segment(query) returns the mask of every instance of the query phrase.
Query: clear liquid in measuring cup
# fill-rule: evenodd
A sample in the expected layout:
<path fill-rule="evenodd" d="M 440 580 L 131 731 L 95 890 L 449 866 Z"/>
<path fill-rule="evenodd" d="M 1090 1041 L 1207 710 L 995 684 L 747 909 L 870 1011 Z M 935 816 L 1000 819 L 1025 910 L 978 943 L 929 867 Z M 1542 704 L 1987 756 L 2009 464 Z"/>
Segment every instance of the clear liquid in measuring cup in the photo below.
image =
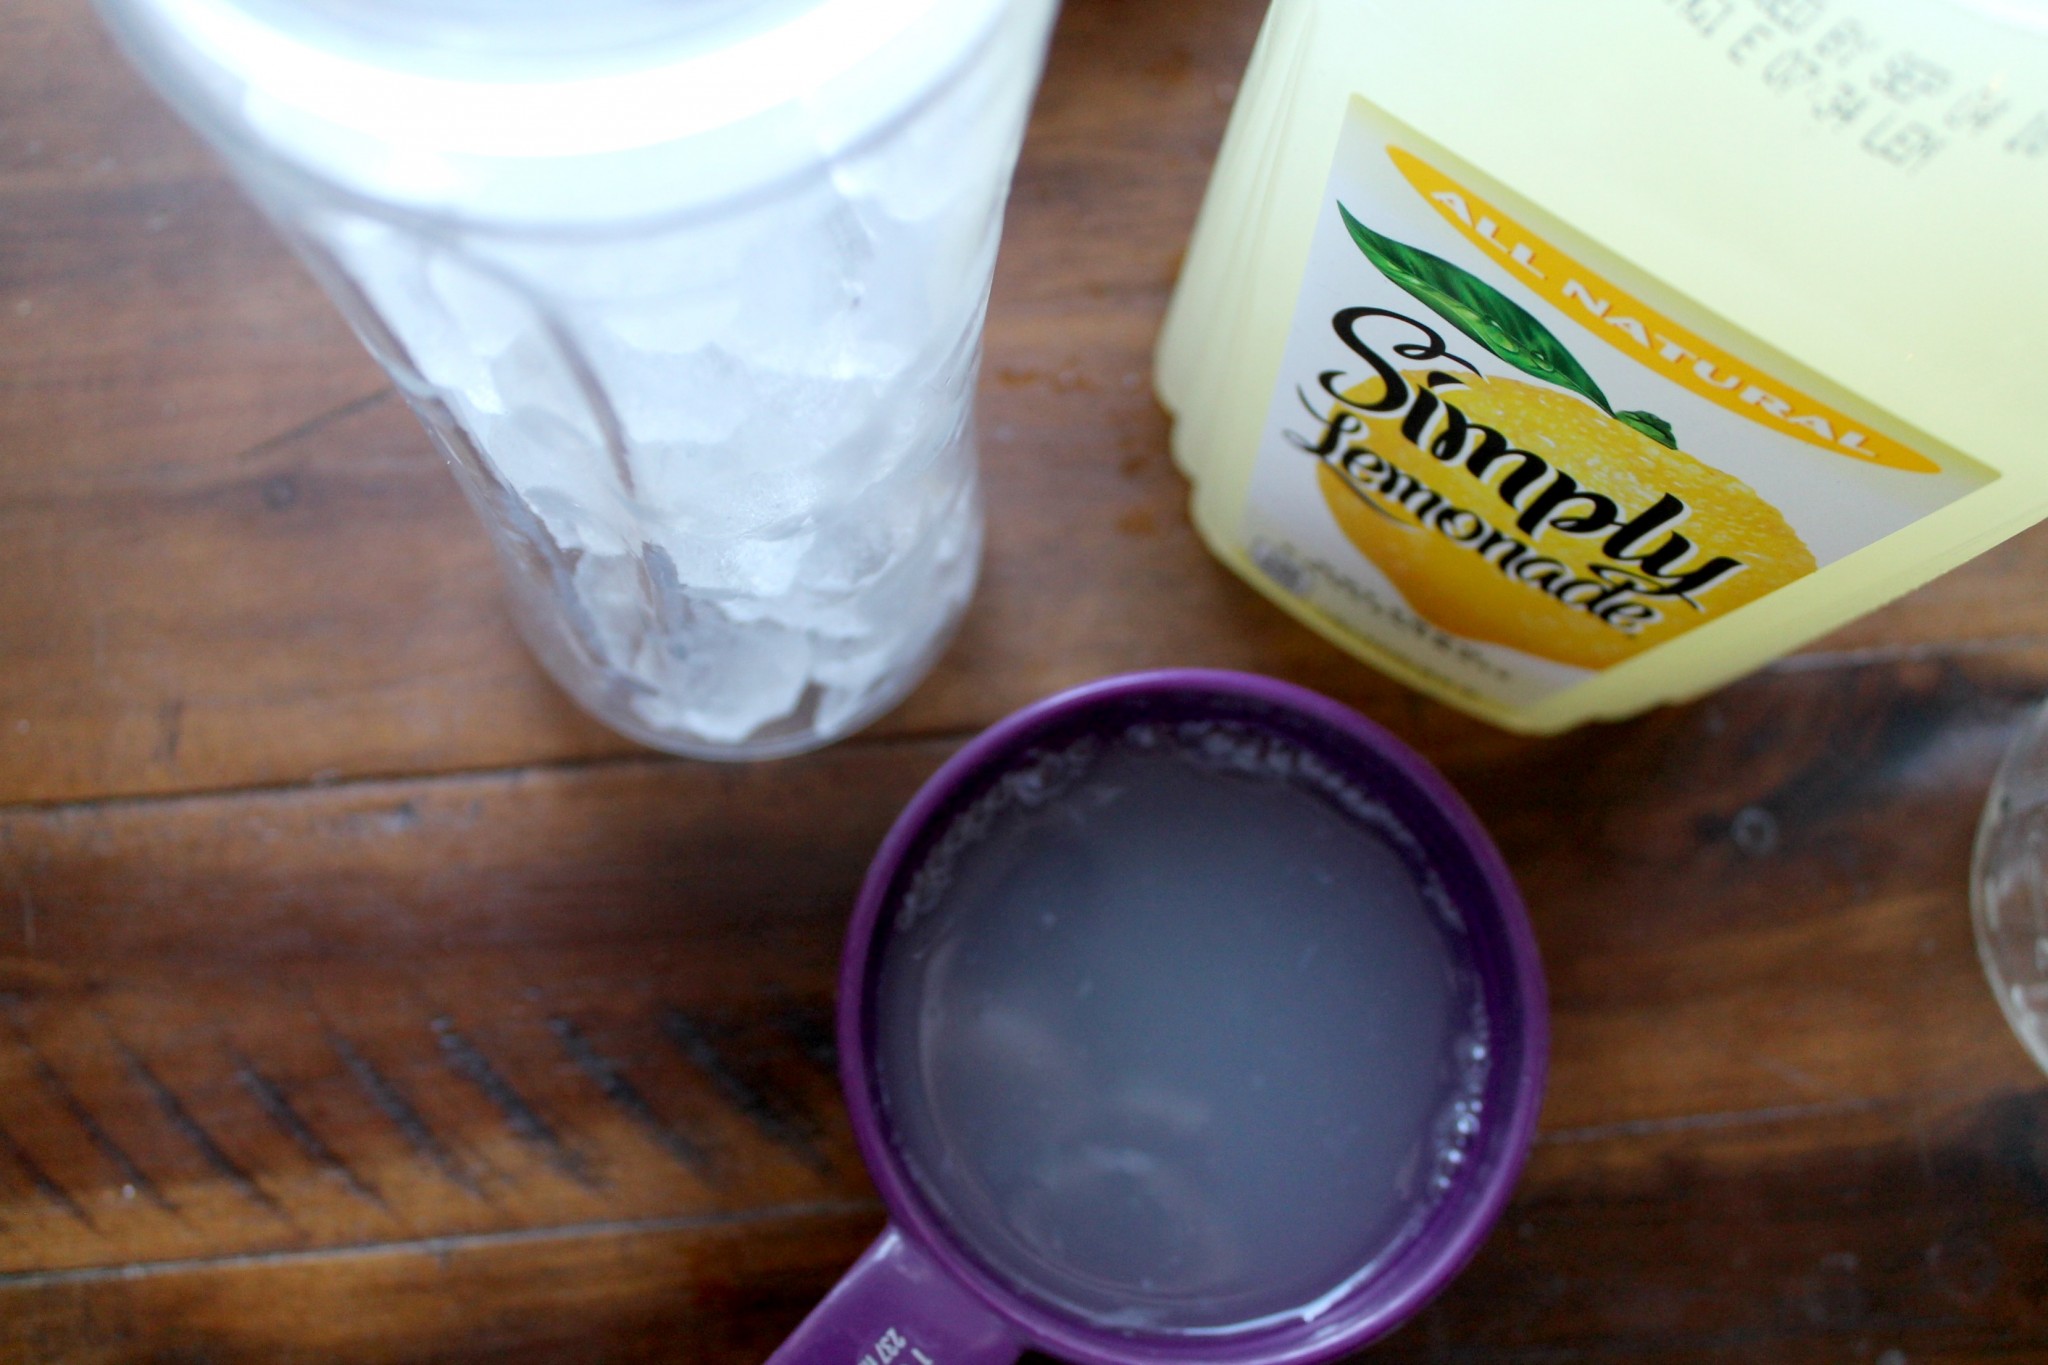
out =
<path fill-rule="evenodd" d="M 1427 873 L 1412 840 L 1382 807 L 1292 742 L 1228 723 L 1142 724 L 1109 741 L 1087 740 L 1012 774 L 956 817 L 912 880 L 882 945 L 874 999 L 876 1074 L 889 1125 L 915 1183 L 975 1257 L 1030 1296 L 1098 1325 L 1167 1332 L 1213 1331 L 1315 1313 L 1419 1229 L 1462 1160 L 1486 1073 L 1486 1021 L 1457 913 Z"/>

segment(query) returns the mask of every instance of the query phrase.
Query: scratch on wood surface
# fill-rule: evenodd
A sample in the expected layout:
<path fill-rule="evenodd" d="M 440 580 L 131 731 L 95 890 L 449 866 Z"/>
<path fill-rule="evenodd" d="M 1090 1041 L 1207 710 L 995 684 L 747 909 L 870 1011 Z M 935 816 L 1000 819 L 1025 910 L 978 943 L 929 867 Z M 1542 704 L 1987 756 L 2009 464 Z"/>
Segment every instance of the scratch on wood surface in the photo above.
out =
<path fill-rule="evenodd" d="M 816 1128 L 806 1115 L 791 1110 L 744 1076 L 721 1044 L 726 1041 L 728 1030 L 694 1019 L 677 1008 L 667 1007 L 660 1016 L 661 1030 L 691 1064 L 708 1077 L 722 1097 L 765 1135 L 799 1158 L 805 1165 L 821 1173 L 829 1172 L 830 1163 L 818 1146 Z"/>
<path fill-rule="evenodd" d="M 1838 1092 L 1804 1070 L 1795 1066 L 1758 1053 L 1753 1059 L 1756 1065 L 1775 1077 L 1811 1094 L 1828 1095 L 1837 1099 L 1841 1098 Z"/>
<path fill-rule="evenodd" d="M 625 1112 L 651 1139 L 678 1162 L 700 1175 L 708 1175 L 714 1166 L 708 1149 L 663 1119 L 624 1074 L 618 1063 L 598 1051 L 567 1017 L 551 1017 L 548 1025 L 577 1069 L 591 1080 L 606 1098 Z"/>
<path fill-rule="evenodd" d="M 160 765 L 175 768 L 182 735 L 182 724 L 185 705 L 182 699 L 172 699 L 160 704 L 157 715 L 159 736 L 153 755 L 154 760 Z"/>
<path fill-rule="evenodd" d="M 1586 1126 L 1538 1134 L 1538 1145 L 1567 1145 L 1672 1133 L 1728 1129 L 1798 1121 L 1811 1118 L 1849 1115 L 1876 1111 L 1900 1102 L 1891 1098 L 1849 1098 L 1840 1100 L 1742 1110 L 1720 1111 Z"/>
<path fill-rule="evenodd" d="M 177 1214 L 178 1207 L 111 1136 L 58 1074 L 36 1046 L 18 1016 L 18 1002 L 10 995 L 0 994 L 0 1012 L 4 1014 L 18 1046 L 43 1089 L 79 1126 L 97 1151 L 120 1173 L 123 1183 L 167 1213 Z"/>
<path fill-rule="evenodd" d="M 384 1076 L 343 1037 L 331 1028 L 325 1033 L 330 1046 L 377 1109 L 394 1125 L 418 1153 L 443 1176 L 473 1197 L 489 1202 L 481 1185 L 432 1129 L 396 1084 Z"/>
<path fill-rule="evenodd" d="M 114 1046 L 137 1085 L 148 1094 L 170 1126 L 194 1148 L 216 1172 L 248 1198 L 288 1225 L 293 1221 L 283 1208 L 252 1176 L 243 1166 L 224 1150 L 190 1112 L 178 1097 L 128 1044 L 110 1031 Z"/>
<path fill-rule="evenodd" d="M 238 462 L 252 461 L 283 447 L 312 435 L 324 427 L 380 405 L 395 395 L 397 389 L 387 386 L 323 411 L 282 432 L 266 438 L 240 451 L 234 458 Z"/>
<path fill-rule="evenodd" d="M 445 1017 L 435 1017 L 429 1023 L 452 1070 L 475 1086 L 503 1116 L 510 1130 L 543 1153 L 548 1162 L 580 1185 L 593 1189 L 600 1187 L 583 1154 L 568 1145 L 547 1121 L 492 1064 L 486 1056 Z"/>
<path fill-rule="evenodd" d="M 81 1204 L 38 1163 L 4 1127 L 0 1127 L 0 1150 L 22 1170 L 36 1190 L 55 1203 L 88 1228 L 95 1228 L 94 1223 Z"/>
<path fill-rule="evenodd" d="M 357 1196 L 388 1212 L 390 1208 L 379 1191 L 370 1185 L 311 1128 L 280 1088 L 260 1071 L 246 1056 L 234 1051 L 232 1057 L 238 1078 L 272 1122 L 314 1162 L 337 1177 Z"/>

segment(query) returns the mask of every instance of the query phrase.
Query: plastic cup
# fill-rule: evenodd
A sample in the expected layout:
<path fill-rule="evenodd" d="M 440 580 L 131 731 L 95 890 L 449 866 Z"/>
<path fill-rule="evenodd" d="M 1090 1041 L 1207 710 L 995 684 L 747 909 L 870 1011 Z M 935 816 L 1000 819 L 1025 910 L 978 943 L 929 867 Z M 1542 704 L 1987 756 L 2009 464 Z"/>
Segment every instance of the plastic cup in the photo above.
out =
<path fill-rule="evenodd" d="M 428 430 L 493 541 L 515 622 L 551 676 L 593 716 L 640 743 L 724 761 L 773 758 L 837 741 L 899 703 L 933 666 L 967 607 L 978 572 L 983 526 L 973 410 L 982 332 L 1004 205 L 1055 10 L 1054 0 L 347 0 L 100 0 L 110 31 L 167 98 L 208 140 L 329 293 Z"/>
<path fill-rule="evenodd" d="M 892 1222 L 774 1357 L 769 1365 L 1000 1365 L 1033 1348 L 1084 1365 L 1295 1365 L 1332 1359 L 1381 1338 L 1417 1312 L 1468 1262 L 1502 1210 L 1533 1138 L 1548 1051 L 1545 991 L 1533 935 L 1508 870 L 1471 811 L 1427 763 L 1374 723 L 1319 695 L 1272 679 L 1224 672 L 1177 670 L 1108 679 L 1042 701 L 1002 721 L 961 749 L 917 794 L 889 832 L 860 892 L 843 960 L 837 1021 L 842 1080 L 856 1138 Z M 1191 1332 L 1112 1327 L 1040 1298 L 1006 1278 L 939 1213 L 913 1176 L 883 1102 L 876 1067 L 876 980 L 896 908 L 954 818 L 1000 781 L 1067 744 L 1125 733 L 1135 723 L 1221 720 L 1280 738 L 1315 756 L 1377 802 L 1413 835 L 1410 873 L 1434 872 L 1468 929 L 1461 940 L 1484 1006 L 1490 1062 L 1469 1146 L 1421 1225 L 1335 1296 L 1298 1316 L 1265 1317 L 1243 1327 Z"/>
<path fill-rule="evenodd" d="M 2037 1065 L 2048 1072 L 2048 704 L 2034 710 L 2013 740 L 1996 775 L 1976 836 L 1971 881 L 1973 921 L 1980 958 L 1995 997 L 2015 1033 Z"/>

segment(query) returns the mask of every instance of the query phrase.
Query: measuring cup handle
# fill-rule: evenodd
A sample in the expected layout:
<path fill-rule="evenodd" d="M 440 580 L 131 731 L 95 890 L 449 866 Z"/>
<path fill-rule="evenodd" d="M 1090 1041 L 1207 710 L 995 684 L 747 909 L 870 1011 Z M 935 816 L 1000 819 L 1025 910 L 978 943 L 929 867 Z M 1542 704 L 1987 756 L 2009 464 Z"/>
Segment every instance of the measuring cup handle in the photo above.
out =
<path fill-rule="evenodd" d="M 766 1363 L 770 1365 L 1012 1365 L 1024 1349 L 1011 1327 L 942 1268 L 935 1259 L 891 1225 Z"/>

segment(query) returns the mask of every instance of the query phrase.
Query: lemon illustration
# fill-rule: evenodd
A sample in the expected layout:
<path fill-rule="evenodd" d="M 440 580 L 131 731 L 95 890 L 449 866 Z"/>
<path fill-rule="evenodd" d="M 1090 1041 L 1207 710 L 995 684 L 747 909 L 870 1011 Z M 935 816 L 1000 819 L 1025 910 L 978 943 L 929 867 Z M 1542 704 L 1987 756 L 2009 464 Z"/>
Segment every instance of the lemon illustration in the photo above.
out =
<path fill-rule="evenodd" d="M 1424 405 L 1433 397 L 1472 425 L 1497 431 L 1513 454 L 1475 461 L 1476 435 L 1443 446 L 1442 413 L 1434 428 L 1413 421 L 1413 406 L 1383 416 L 1358 414 L 1345 475 L 1326 462 L 1317 467 L 1320 489 L 1346 538 L 1387 575 L 1413 610 L 1446 632 L 1590 670 L 1611 666 L 1815 571 L 1814 556 L 1780 513 L 1744 482 L 1641 433 L 1575 395 L 1518 380 L 1418 371 L 1402 375 Z M 1403 433 L 1404 416 L 1423 444 Z M 1658 594 L 1676 583 L 1684 594 Z"/>

